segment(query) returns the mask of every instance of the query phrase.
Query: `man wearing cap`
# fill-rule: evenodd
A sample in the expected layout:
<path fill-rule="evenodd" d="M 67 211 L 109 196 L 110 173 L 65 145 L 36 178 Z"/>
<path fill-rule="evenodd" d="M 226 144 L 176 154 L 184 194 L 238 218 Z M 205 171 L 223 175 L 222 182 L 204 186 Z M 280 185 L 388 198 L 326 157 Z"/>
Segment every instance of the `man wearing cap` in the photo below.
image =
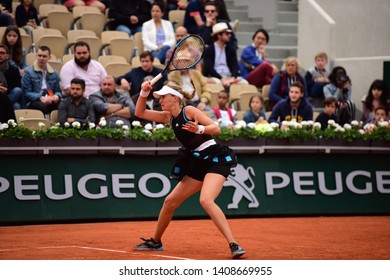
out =
<path fill-rule="evenodd" d="M 202 37 L 204 41 L 207 46 L 212 44 L 213 42 L 212 31 L 212 27 L 217 23 L 221 22 L 225 22 L 228 26 L 228 27 L 231 31 L 231 27 L 230 24 L 226 20 L 218 19 L 219 12 L 217 3 L 212 2 L 208 2 L 205 4 L 204 11 L 205 17 L 206 19 L 203 25 L 199 26 L 198 30 L 198 35 Z M 234 33 L 232 31 L 230 40 L 228 44 L 234 48 L 236 51 L 238 48 L 238 44 L 237 39 Z"/>
<path fill-rule="evenodd" d="M 206 48 L 204 56 L 205 72 L 205 76 L 210 78 L 207 82 L 214 83 L 222 83 L 223 86 L 228 89 L 232 83 L 236 83 L 249 84 L 246 80 L 239 76 L 239 69 L 236 51 L 233 47 L 228 45 L 231 37 L 231 31 L 225 21 L 214 25 L 212 29 L 212 35 L 215 42 Z"/>

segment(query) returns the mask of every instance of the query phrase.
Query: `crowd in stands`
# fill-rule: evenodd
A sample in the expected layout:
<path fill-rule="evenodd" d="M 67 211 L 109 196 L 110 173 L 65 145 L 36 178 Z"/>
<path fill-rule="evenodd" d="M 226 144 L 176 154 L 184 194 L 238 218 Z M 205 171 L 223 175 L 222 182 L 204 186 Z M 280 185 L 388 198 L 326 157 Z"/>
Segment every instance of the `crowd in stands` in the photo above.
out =
<path fill-rule="evenodd" d="M 242 49 L 241 56 L 237 57 L 239 43 L 234 32 L 234 19 L 230 18 L 223 0 L 180 0 L 141 0 L 123 1 L 73 0 L 53 1 L 53 4 L 64 5 L 70 12 L 77 6 L 94 6 L 107 17 L 106 30 L 125 32 L 131 40 L 141 32 L 143 49 L 137 48 L 131 56 L 139 57 L 140 67 L 133 66 L 130 71 L 112 76 L 100 62 L 92 58 L 91 46 L 82 40 L 75 42 L 64 54 L 71 54 L 72 58 L 63 64 L 59 71 L 50 65 L 53 60 L 61 61 L 62 57 L 54 57 L 51 48 L 45 45 L 34 45 L 31 49 L 23 44 L 22 36 L 30 36 L 33 42 L 34 30 L 47 28 L 33 0 L 22 0 L 14 6 L 12 0 L 5 0 L 1 3 L 0 25 L 3 30 L 0 47 L 0 93 L 1 121 L 14 116 L 13 110 L 29 108 L 40 110 L 47 116 L 54 110 L 59 110 L 59 123 L 78 121 L 82 123 L 92 122 L 97 123 L 102 116 L 113 125 L 118 118 L 130 126 L 132 120 L 138 120 L 133 113 L 142 82 L 157 76 L 169 61 L 176 44 L 188 34 L 198 34 L 203 38 L 206 48 L 202 61 L 193 69 L 182 71 L 173 71 L 155 84 L 153 89 L 158 90 L 168 81 L 174 82 L 184 90 L 194 93 L 192 100 L 185 100 L 185 104 L 195 106 L 206 113 L 222 126 L 232 127 L 239 117 L 247 123 L 268 123 L 294 119 L 299 122 L 305 120 L 313 120 L 313 108 L 321 104 L 323 110 L 314 120 L 320 122 L 324 130 L 329 119 L 342 125 L 356 119 L 356 106 L 352 100 L 352 81 L 345 68 L 338 66 L 328 69 L 328 54 L 319 51 L 314 58 L 314 64 L 306 71 L 302 70 L 297 57 L 287 57 L 279 70 L 267 52 L 267 45 L 271 39 L 268 31 L 260 27 L 252 36 L 252 43 Z M 389 99 L 385 82 L 379 79 L 373 81 L 363 102 L 363 113 L 361 119 L 364 123 L 376 123 L 379 117 L 387 120 L 389 113 Z M 231 85 L 253 85 L 257 90 L 250 96 L 248 104 L 230 98 Z M 169 11 L 183 10 L 183 26 L 169 19 Z M 158 101 L 151 92 L 147 104 L 150 108 L 159 109 Z M 33 52 L 35 56 L 34 63 L 27 63 L 27 56 Z M 215 92 L 216 85 L 221 87 Z"/>

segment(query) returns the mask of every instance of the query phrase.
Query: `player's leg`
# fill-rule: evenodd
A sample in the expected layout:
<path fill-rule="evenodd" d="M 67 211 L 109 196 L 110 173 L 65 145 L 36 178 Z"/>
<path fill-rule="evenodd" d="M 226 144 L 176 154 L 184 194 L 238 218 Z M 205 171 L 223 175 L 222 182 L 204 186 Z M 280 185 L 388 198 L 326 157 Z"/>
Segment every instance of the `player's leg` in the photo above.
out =
<path fill-rule="evenodd" d="M 171 220 L 175 210 L 188 198 L 192 195 L 200 191 L 202 187 L 202 182 L 189 177 L 185 176 L 176 186 L 172 192 L 167 196 L 165 200 L 162 208 L 159 215 L 157 224 L 155 232 L 153 239 L 159 242 L 164 232 L 168 226 Z"/>
<path fill-rule="evenodd" d="M 226 179 L 225 177 L 219 174 L 213 173 L 207 173 L 204 180 L 200 195 L 200 204 L 205 210 L 211 218 L 214 223 L 226 239 L 228 241 L 232 254 L 232 258 L 238 258 L 246 253 L 236 242 L 231 231 L 230 227 L 224 214 L 220 208 L 215 202 L 215 200 L 221 192 L 223 185 Z"/>

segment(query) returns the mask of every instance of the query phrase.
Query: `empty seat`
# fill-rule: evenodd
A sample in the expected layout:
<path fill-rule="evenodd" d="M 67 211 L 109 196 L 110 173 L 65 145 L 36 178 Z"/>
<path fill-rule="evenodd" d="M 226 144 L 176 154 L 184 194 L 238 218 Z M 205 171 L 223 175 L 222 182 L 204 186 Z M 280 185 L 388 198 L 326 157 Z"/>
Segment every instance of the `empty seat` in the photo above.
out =
<path fill-rule="evenodd" d="M 63 36 L 67 36 L 67 32 L 71 29 L 73 28 L 73 17 L 71 13 L 67 11 L 66 12 L 60 11 L 52 11 L 48 13 L 47 20 L 47 27 L 60 30 Z"/>
<path fill-rule="evenodd" d="M 67 49 L 68 44 L 67 40 L 64 36 L 60 35 L 45 35 L 40 38 L 38 42 L 38 46 L 48 46 L 50 49 L 52 54 L 53 54 L 57 57 L 62 57 L 65 53 Z"/>
<path fill-rule="evenodd" d="M 129 38 L 112 38 L 109 42 L 107 47 L 108 49 L 108 54 L 113 55 L 121 56 L 125 57 L 128 63 L 130 63 L 132 58 L 134 54 L 134 49 L 135 47 L 134 40 Z"/>
<path fill-rule="evenodd" d="M 16 118 L 16 121 L 19 123 L 22 117 L 24 119 L 29 119 L 33 118 L 37 119 L 41 118 L 44 119 L 44 115 L 42 111 L 34 109 L 17 109 L 19 110 L 14 110 Z"/>
<path fill-rule="evenodd" d="M 126 58 L 122 56 L 112 55 L 102 55 L 98 57 L 98 61 L 105 67 L 108 63 L 127 63 Z"/>
<path fill-rule="evenodd" d="M 105 65 L 105 68 L 108 74 L 113 76 L 116 77 L 121 76 L 128 72 L 132 69 L 132 66 L 128 63 L 123 63 L 115 62 L 113 63 L 109 63 Z"/>
<path fill-rule="evenodd" d="M 67 34 L 67 38 L 69 43 L 73 43 L 76 42 L 76 38 L 79 37 L 88 36 L 97 37 L 95 32 L 91 30 L 78 29 L 76 30 L 68 30 Z"/>
<path fill-rule="evenodd" d="M 170 21 L 174 24 L 175 28 L 180 27 L 178 26 L 183 26 L 184 22 L 185 12 L 185 10 L 171 10 L 170 12 L 169 10 L 168 17 L 169 21 Z"/>

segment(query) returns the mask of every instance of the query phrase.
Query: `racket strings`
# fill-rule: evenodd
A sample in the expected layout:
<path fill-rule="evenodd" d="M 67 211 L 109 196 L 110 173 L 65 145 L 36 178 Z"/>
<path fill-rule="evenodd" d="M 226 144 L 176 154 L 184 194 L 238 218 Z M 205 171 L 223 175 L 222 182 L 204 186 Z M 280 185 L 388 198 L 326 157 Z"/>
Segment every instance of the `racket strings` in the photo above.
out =
<path fill-rule="evenodd" d="M 173 66 L 177 69 L 186 69 L 191 67 L 195 65 L 202 57 L 204 50 L 204 44 L 201 38 L 191 36 L 182 42 L 176 49 L 174 53 L 172 62 Z"/>

